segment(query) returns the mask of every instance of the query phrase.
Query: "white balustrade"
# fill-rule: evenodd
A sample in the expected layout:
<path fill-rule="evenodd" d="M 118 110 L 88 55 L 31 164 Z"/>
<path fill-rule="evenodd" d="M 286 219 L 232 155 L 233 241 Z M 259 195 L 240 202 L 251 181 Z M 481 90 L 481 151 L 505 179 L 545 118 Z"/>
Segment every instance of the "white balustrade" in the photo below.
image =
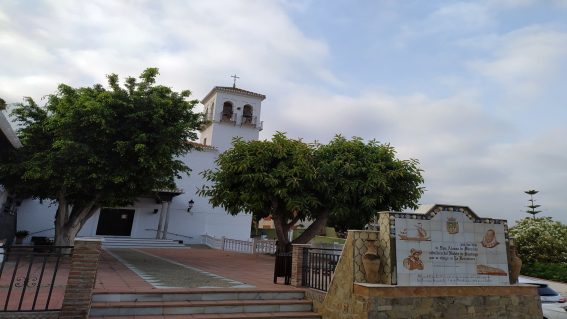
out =
<path fill-rule="evenodd" d="M 201 240 L 202 244 L 215 249 L 219 249 L 227 251 L 231 251 L 243 253 L 258 254 L 274 254 L 276 250 L 276 240 L 263 240 L 253 239 L 250 241 L 241 240 L 226 238 L 225 237 L 219 238 L 205 234 L 201 236 Z"/>

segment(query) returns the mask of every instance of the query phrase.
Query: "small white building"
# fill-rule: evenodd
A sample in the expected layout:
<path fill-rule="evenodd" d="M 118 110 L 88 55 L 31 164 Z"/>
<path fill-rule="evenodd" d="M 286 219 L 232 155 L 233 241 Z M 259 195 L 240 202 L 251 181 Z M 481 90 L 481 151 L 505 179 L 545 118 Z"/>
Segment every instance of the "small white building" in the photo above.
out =
<path fill-rule="evenodd" d="M 14 237 L 16 224 L 16 214 L 18 202 L 6 191 L 2 185 L 0 185 L 0 241 L 7 239 L 10 244 L 13 237 Z M 0 148 L 18 148 L 23 146 L 13 130 L 10 124 L 2 112 L 0 110 Z"/>
<path fill-rule="evenodd" d="M 217 156 L 230 147 L 232 139 L 238 136 L 246 140 L 257 140 L 262 129 L 261 114 L 261 102 L 265 99 L 264 95 L 232 87 L 214 87 L 202 101 L 206 115 L 210 123 L 201 130 L 200 141 L 201 150 L 192 150 L 181 159 L 192 169 L 192 174 L 177 181 L 177 190 L 157 191 L 147 198 L 141 198 L 131 206 L 104 208 L 90 218 L 77 236 L 119 236 L 135 238 L 157 238 L 181 240 L 185 243 L 199 243 L 203 234 L 245 240 L 250 238 L 251 218 L 249 214 L 230 215 L 222 208 L 212 208 L 207 199 L 196 195 L 197 189 L 206 183 L 199 173 L 207 169 L 214 168 Z M 29 199 L 23 202 L 19 208 L 17 226 L 18 230 L 28 230 L 34 236 L 53 237 L 56 206 L 44 201 Z"/>

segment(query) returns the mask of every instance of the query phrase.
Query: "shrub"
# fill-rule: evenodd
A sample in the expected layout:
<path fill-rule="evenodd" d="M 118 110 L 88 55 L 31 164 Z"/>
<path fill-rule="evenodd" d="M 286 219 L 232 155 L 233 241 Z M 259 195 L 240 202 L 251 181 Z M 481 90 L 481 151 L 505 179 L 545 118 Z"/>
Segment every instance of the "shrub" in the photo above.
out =
<path fill-rule="evenodd" d="M 567 282 L 567 264 L 563 263 L 542 263 L 536 262 L 536 263 L 524 265 L 521 272 L 523 275 L 545 279 L 554 281 Z"/>
<path fill-rule="evenodd" d="M 525 264 L 546 263 L 562 263 L 567 262 L 567 226 L 557 221 L 553 221 L 551 217 L 546 217 L 542 218 L 525 218 L 521 220 L 513 227 L 509 231 L 511 237 L 515 238 L 518 254 Z"/>

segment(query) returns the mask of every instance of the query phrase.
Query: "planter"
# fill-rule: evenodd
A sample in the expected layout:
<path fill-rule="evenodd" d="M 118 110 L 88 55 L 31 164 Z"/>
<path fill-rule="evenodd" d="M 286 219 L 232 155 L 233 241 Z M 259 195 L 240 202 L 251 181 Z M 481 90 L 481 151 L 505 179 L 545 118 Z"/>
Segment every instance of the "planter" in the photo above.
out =
<path fill-rule="evenodd" d="M 363 255 L 362 260 L 363 266 L 365 273 L 365 278 L 367 283 L 379 283 L 380 258 L 377 253 L 377 250 L 375 244 L 375 240 L 367 240 L 366 243 L 367 248 L 367 252 Z"/>
<path fill-rule="evenodd" d="M 517 254 L 517 250 L 515 245 L 510 245 L 510 276 L 511 284 L 515 284 L 518 283 L 520 272 L 522 265 L 522 261 L 518 255 Z"/>

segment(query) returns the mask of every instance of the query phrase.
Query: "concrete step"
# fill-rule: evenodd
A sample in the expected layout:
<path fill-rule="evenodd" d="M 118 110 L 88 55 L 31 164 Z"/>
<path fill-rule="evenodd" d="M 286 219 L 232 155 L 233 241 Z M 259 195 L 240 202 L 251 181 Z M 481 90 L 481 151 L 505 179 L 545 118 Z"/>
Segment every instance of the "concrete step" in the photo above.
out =
<path fill-rule="evenodd" d="M 109 248 L 142 248 L 146 247 L 151 248 L 155 247 L 164 248 L 186 247 L 181 243 L 177 240 L 163 239 L 141 238 L 120 237 L 107 236 L 103 237 L 95 237 L 101 240 L 102 247 Z"/>
<path fill-rule="evenodd" d="M 135 293 L 129 292 L 95 292 L 92 298 L 93 302 L 124 302 L 147 301 L 201 301 L 224 300 L 283 300 L 304 299 L 304 293 L 302 290 L 292 289 L 283 290 L 279 289 L 257 289 L 253 288 L 249 289 L 226 289 L 210 288 L 208 289 L 176 289 L 139 291 Z"/>
<path fill-rule="evenodd" d="M 159 315 L 133 316 L 112 316 L 96 317 L 90 316 L 89 319 L 166 319 L 179 319 L 183 318 L 196 319 L 216 319 L 220 318 L 227 319 L 241 319 L 245 318 L 264 319 L 269 319 L 273 318 L 280 319 L 322 319 L 319 314 L 312 312 L 269 312 L 267 313 L 264 312 L 260 313 L 245 313 L 223 314 L 222 315 L 214 314 L 170 315 Z"/>
<path fill-rule="evenodd" d="M 215 300 L 211 301 L 150 301 L 128 302 L 97 302 L 92 304 L 90 312 L 91 316 L 126 316 L 159 315 L 200 314 L 255 313 L 292 312 L 310 312 L 312 309 L 312 302 L 308 300 Z"/>
<path fill-rule="evenodd" d="M 146 319 L 169 318 L 193 318 L 198 319 L 221 318 L 249 318 L 304 319 L 322 318 L 316 313 L 312 312 L 312 302 L 305 299 L 304 291 L 297 289 L 267 289 L 245 288 L 234 289 L 226 288 L 217 288 L 193 289 L 175 288 L 173 289 L 152 289 L 133 291 L 95 291 L 92 298 L 92 305 L 90 314 L 92 319 L 113 318 L 120 319 L 133 318 Z"/>

